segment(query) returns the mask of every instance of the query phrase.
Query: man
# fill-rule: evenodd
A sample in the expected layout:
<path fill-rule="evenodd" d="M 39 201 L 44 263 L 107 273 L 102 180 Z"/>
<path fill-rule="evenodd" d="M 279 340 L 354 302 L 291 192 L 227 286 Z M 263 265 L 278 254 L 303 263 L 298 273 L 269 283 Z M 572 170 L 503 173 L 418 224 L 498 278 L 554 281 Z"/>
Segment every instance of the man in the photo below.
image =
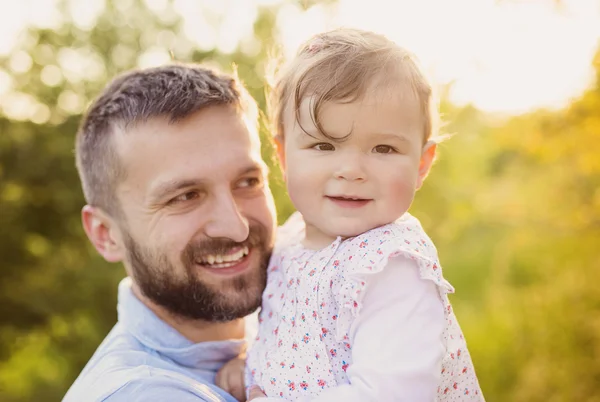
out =
<path fill-rule="evenodd" d="M 98 252 L 109 262 L 123 261 L 128 276 L 119 286 L 118 321 L 64 398 L 68 402 L 97 401 L 235 401 L 233 397 L 214 385 L 215 374 L 224 362 L 244 352 L 244 317 L 257 309 L 266 281 L 266 265 L 273 245 L 274 205 L 267 181 L 267 169 L 261 158 L 256 105 L 244 89 L 234 79 L 197 66 L 172 65 L 128 73 L 114 80 L 91 106 L 77 135 L 76 148 L 77 165 L 87 203 L 82 212 L 83 226 L 88 237 Z"/>

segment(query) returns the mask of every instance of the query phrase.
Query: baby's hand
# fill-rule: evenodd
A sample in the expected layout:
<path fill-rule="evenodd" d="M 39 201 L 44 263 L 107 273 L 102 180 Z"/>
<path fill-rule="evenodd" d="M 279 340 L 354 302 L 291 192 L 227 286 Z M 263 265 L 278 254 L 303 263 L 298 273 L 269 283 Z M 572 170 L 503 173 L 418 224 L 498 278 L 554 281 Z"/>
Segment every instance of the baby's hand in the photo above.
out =
<path fill-rule="evenodd" d="M 239 401 L 242 402 L 246 401 L 245 384 L 244 377 L 245 359 L 238 357 L 231 360 L 221 367 L 217 374 L 215 379 L 216 385 L 229 393 Z"/>
<path fill-rule="evenodd" d="M 255 385 L 253 385 L 249 390 L 249 397 L 248 401 L 251 401 L 256 399 L 257 398 L 262 398 L 266 397 L 266 396 L 259 386 Z"/>

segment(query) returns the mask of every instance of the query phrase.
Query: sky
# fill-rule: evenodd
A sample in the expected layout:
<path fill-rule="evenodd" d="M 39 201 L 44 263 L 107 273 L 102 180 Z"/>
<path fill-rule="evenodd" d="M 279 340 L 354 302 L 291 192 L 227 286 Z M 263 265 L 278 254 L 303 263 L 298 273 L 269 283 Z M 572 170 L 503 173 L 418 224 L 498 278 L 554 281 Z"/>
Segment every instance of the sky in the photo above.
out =
<path fill-rule="evenodd" d="M 441 86 L 452 82 L 450 100 L 460 105 L 470 103 L 485 111 L 515 114 L 538 108 L 559 108 L 582 93 L 592 82 L 591 60 L 600 46 L 600 0 L 340 0 L 333 6 L 317 5 L 305 12 L 297 6 L 283 5 L 278 15 L 280 39 L 288 56 L 294 53 L 300 43 L 315 33 L 340 26 L 350 26 L 380 32 L 416 54 L 435 83 Z M 248 45 L 244 38 L 251 36 L 258 5 L 280 4 L 283 0 L 174 0 L 174 9 L 184 17 L 184 33 L 201 49 L 216 47 L 225 52 L 232 52 L 240 41 Z M 15 39 L 28 24 L 50 28 L 60 26 L 60 16 L 55 8 L 55 0 L 0 0 L 0 55 L 9 53 L 15 46 Z M 71 0 L 71 13 L 82 28 L 92 26 L 104 0 Z M 151 48 L 137 60 L 141 66 L 157 65 L 169 59 L 165 49 Z M 144 0 L 148 6 L 160 13 L 165 9 L 168 0 Z M 205 20 L 207 15 L 217 16 L 220 23 L 216 30 Z M 2 74 L 0 74 L 0 95 L 2 91 Z M 129 0 L 119 0 L 125 6 Z"/>

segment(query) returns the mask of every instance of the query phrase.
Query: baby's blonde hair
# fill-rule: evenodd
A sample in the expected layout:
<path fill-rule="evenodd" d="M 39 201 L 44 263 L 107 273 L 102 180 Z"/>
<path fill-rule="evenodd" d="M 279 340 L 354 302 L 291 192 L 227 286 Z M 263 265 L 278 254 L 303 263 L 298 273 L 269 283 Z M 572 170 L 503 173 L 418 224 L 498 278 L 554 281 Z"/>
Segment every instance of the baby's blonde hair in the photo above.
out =
<path fill-rule="evenodd" d="M 300 124 L 299 107 L 304 98 L 311 97 L 311 117 L 319 133 L 326 137 L 331 138 L 323 129 L 319 116 L 324 102 L 351 102 L 361 98 L 374 86 L 385 89 L 395 89 L 394 85 L 401 86 L 418 101 L 423 126 L 424 143 L 436 137 L 439 117 L 436 103 L 434 99 L 432 86 L 420 67 L 414 55 L 385 37 L 376 33 L 350 28 L 342 28 L 316 35 L 301 46 L 294 59 L 278 73 L 271 89 L 270 105 L 271 119 L 275 136 L 283 141 L 285 112 L 288 107 L 292 106 L 296 122 Z"/>

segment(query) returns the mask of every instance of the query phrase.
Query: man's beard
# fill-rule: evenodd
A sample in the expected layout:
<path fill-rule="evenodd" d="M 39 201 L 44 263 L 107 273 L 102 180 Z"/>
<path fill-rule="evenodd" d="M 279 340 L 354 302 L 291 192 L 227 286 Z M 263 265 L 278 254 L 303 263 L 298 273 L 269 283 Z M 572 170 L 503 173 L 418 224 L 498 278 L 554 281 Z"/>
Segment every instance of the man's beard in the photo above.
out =
<path fill-rule="evenodd" d="M 270 236 L 266 228 L 259 224 L 252 224 L 250 228 L 248 239 L 241 244 L 225 238 L 209 239 L 189 243 L 181 254 L 180 259 L 184 272 L 178 276 L 176 267 L 169 261 L 166 254 L 153 252 L 143 247 L 132 238 L 127 231 L 124 231 L 124 239 L 127 250 L 133 278 L 143 295 L 169 312 L 182 318 L 215 322 L 224 322 L 243 317 L 253 312 L 260 306 L 262 293 L 266 285 L 266 272 L 271 250 Z M 257 258 L 252 255 L 259 253 L 258 267 L 248 267 L 245 272 L 231 279 L 223 279 L 218 286 L 205 283 L 197 274 L 201 270 L 195 264 L 202 256 L 224 254 L 234 248 L 245 247 L 253 251 L 247 258 Z"/>

